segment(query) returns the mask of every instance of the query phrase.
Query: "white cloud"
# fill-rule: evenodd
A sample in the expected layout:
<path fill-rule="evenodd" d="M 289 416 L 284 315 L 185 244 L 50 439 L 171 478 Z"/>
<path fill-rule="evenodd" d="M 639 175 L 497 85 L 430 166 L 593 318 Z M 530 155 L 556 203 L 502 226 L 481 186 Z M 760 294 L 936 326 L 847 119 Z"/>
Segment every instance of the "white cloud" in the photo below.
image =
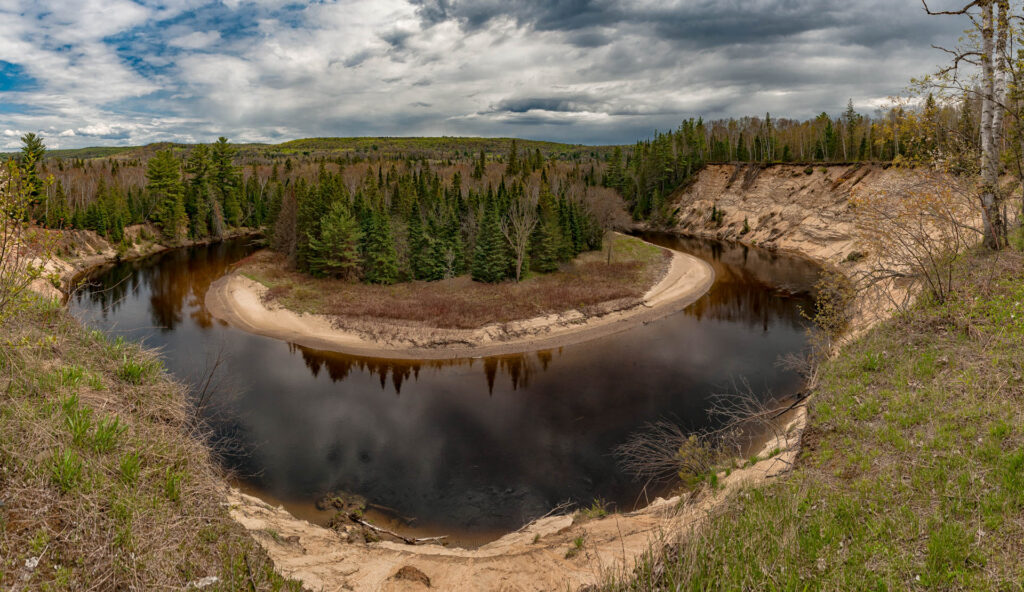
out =
<path fill-rule="evenodd" d="M 213 31 L 201 32 L 197 31 L 192 33 L 175 38 L 168 42 L 168 46 L 192 50 L 206 49 L 214 45 L 220 41 L 222 35 L 217 31 Z"/>
<path fill-rule="evenodd" d="M 620 20 L 586 20 L 551 3 L 525 14 L 542 13 L 549 21 L 531 25 L 502 3 L 464 5 L 484 15 L 472 28 L 455 19 L 424 23 L 415 2 L 403 0 L 328 0 L 296 9 L 290 0 L 39 0 L 27 8 L 25 2 L 0 0 L 0 60 L 19 64 L 36 83 L 4 94 L 5 102 L 32 105 L 31 111 L 0 113 L 0 126 L 38 131 L 76 145 L 182 140 L 209 141 L 222 134 L 241 141 L 265 141 L 317 135 L 412 135 L 445 134 L 518 135 L 568 140 L 629 142 L 658 128 L 675 127 L 683 117 L 762 114 L 805 117 L 824 110 L 838 113 L 851 95 L 859 105 L 872 106 L 942 59 L 929 50 L 925 32 L 922 42 L 905 40 L 906 33 L 932 21 L 908 8 L 889 20 L 896 23 L 873 44 L 843 41 L 878 20 L 878 0 L 844 3 L 842 11 L 808 13 L 828 24 L 761 37 L 729 20 L 714 2 L 658 2 L 644 0 L 606 5 Z M 681 15 L 713 12 L 723 36 L 687 39 L 625 16 L 631 11 L 655 13 L 693 28 Z M 750 9 L 760 15 L 782 0 L 758 0 Z M 742 40 L 730 43 L 725 35 L 743 31 Z"/>

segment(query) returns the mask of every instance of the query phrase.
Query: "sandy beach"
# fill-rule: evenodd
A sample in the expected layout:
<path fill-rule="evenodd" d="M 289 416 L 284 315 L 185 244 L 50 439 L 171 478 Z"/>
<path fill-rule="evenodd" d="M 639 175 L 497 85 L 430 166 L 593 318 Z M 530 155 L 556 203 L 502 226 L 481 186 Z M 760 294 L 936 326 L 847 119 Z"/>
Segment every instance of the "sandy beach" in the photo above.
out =
<path fill-rule="evenodd" d="M 206 309 L 215 317 L 239 329 L 312 348 L 369 357 L 400 359 L 448 359 L 513 354 L 561 347 L 613 334 L 681 310 L 705 294 L 714 282 L 714 272 L 709 264 L 693 256 L 672 251 L 673 257 L 663 278 L 644 295 L 640 303 L 624 308 L 615 308 L 589 316 L 575 310 L 517 321 L 489 325 L 476 329 L 442 329 L 381 321 L 381 330 L 372 334 L 340 327 L 336 319 L 323 315 L 301 314 L 265 302 L 266 287 L 238 273 L 229 274 L 213 283 L 206 294 Z"/>

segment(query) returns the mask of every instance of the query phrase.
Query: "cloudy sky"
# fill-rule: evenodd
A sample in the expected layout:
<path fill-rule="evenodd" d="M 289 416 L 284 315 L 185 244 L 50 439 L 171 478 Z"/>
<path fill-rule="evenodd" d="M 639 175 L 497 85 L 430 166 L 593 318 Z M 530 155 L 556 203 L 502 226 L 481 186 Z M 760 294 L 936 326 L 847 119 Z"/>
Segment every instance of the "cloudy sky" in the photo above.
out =
<path fill-rule="evenodd" d="M 659 129 L 675 128 L 684 117 L 702 115 L 707 118 L 753 114 L 805 117 L 824 111 L 839 114 L 849 97 L 867 113 L 944 59 L 930 44 L 952 45 L 965 23 L 953 17 L 927 17 L 918 0 L 322 0 L 0 0 L 0 149 L 15 148 L 24 132 L 43 133 L 49 147 L 142 144 L 157 141 L 208 141 L 224 134 L 234 141 L 275 142 L 309 136 L 497 135 L 586 143 L 630 143 Z"/>

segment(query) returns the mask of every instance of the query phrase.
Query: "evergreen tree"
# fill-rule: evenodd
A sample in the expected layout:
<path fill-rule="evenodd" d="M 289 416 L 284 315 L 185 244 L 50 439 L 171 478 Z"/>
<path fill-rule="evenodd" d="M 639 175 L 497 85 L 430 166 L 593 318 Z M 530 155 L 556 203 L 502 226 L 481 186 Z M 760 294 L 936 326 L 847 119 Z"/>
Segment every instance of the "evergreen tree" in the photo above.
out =
<path fill-rule="evenodd" d="M 186 162 L 185 169 L 189 177 L 185 201 L 185 207 L 190 223 L 190 235 L 196 238 L 207 237 L 210 233 L 210 219 L 212 211 L 211 203 L 210 174 L 211 163 L 209 146 L 201 144 L 192 149 Z"/>
<path fill-rule="evenodd" d="M 499 219 L 495 208 L 492 203 L 486 210 L 478 232 L 471 273 L 473 280 L 488 283 L 500 282 L 508 277 L 510 262 L 505 239 L 501 232 Z"/>
<path fill-rule="evenodd" d="M 386 214 L 374 210 L 370 215 L 369 230 L 364 238 L 363 253 L 363 280 L 369 283 L 384 284 L 391 284 L 395 282 L 398 276 L 397 255 L 389 220 Z"/>
<path fill-rule="evenodd" d="M 512 139 L 511 143 L 510 152 L 507 163 L 506 174 L 512 176 L 518 174 L 520 170 L 520 165 L 517 150 L 517 143 L 516 139 Z"/>
<path fill-rule="evenodd" d="M 217 195 L 226 224 L 237 227 L 242 221 L 242 213 L 239 201 L 239 191 L 240 175 L 237 167 L 232 163 L 236 149 L 229 144 L 227 138 L 221 137 L 213 144 L 211 152 L 211 170 L 213 190 Z"/>
<path fill-rule="evenodd" d="M 23 182 L 26 187 L 26 193 L 29 200 L 28 205 L 32 207 L 40 203 L 43 193 L 43 185 L 38 174 L 38 166 L 44 157 L 46 149 L 42 138 L 34 133 L 28 133 L 21 137 L 23 145 L 21 149 L 21 166 L 23 174 Z"/>
<path fill-rule="evenodd" d="M 72 221 L 64 187 L 62 183 L 58 181 L 54 189 L 54 196 L 48 200 L 45 222 L 47 227 L 57 229 L 70 227 Z"/>
<path fill-rule="evenodd" d="M 439 279 L 436 267 L 433 261 L 432 242 L 424 229 L 421 215 L 417 201 L 412 210 L 408 224 L 408 238 L 410 253 L 410 264 L 413 277 L 419 280 L 430 280 Z"/>
<path fill-rule="evenodd" d="M 184 207 L 184 192 L 181 180 L 180 166 L 178 161 L 170 150 L 159 151 L 149 162 L 147 169 L 147 191 L 156 204 L 154 215 L 154 220 L 161 228 L 164 235 L 171 239 L 178 239 L 182 237 L 187 229 L 188 222 Z"/>
<path fill-rule="evenodd" d="M 334 201 L 326 215 L 320 219 L 320 238 L 314 237 L 309 239 L 310 254 L 309 259 L 309 267 L 312 274 L 348 279 L 357 277 L 362 263 L 359 248 L 362 237 L 362 232 L 356 219 L 349 211 L 347 206 L 340 201 Z"/>
<path fill-rule="evenodd" d="M 545 216 L 538 227 L 531 255 L 531 269 L 540 273 L 549 273 L 558 270 L 563 248 L 563 241 L 557 218 L 553 216 Z"/>

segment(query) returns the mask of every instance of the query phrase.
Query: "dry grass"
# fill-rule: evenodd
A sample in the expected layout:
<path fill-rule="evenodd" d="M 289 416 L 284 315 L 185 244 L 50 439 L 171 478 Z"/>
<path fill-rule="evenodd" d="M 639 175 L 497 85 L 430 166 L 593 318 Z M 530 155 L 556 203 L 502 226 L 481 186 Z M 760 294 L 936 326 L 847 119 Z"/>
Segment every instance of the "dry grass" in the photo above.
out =
<path fill-rule="evenodd" d="M 108 341 L 101 332 L 87 332 L 57 304 L 39 302 L 3 327 L 0 350 L 0 589 L 14 590 L 179 590 L 210 576 L 218 579 L 203 590 L 265 590 L 300 589 L 276 574 L 265 554 L 229 516 L 223 501 L 225 484 L 192 422 L 183 388 L 166 377 L 156 356 L 129 343 Z"/>
<path fill-rule="evenodd" d="M 652 552 L 628 574 L 620 574 L 605 586 L 607 590 L 1020 590 L 1024 577 L 1024 368 L 1024 259 L 1019 253 L 972 253 L 959 263 L 954 288 L 942 304 L 922 302 L 843 349 L 839 357 L 822 365 L 799 462 L 791 476 L 738 492 L 691 537 Z"/>
<path fill-rule="evenodd" d="M 316 279 L 288 269 L 282 256 L 268 251 L 260 252 L 240 263 L 238 269 L 244 274 L 268 287 L 267 297 L 292 310 L 353 319 L 376 319 L 407 322 L 442 328 L 470 329 L 575 309 L 586 312 L 593 306 L 614 301 L 636 301 L 663 276 L 671 259 L 668 252 L 635 238 L 615 235 L 612 264 L 607 264 L 604 252 L 585 253 L 556 273 L 529 276 L 519 283 L 508 281 L 498 284 L 485 284 L 471 281 L 468 276 L 435 282 L 411 282 L 389 286 L 368 285 L 338 280 Z"/>

